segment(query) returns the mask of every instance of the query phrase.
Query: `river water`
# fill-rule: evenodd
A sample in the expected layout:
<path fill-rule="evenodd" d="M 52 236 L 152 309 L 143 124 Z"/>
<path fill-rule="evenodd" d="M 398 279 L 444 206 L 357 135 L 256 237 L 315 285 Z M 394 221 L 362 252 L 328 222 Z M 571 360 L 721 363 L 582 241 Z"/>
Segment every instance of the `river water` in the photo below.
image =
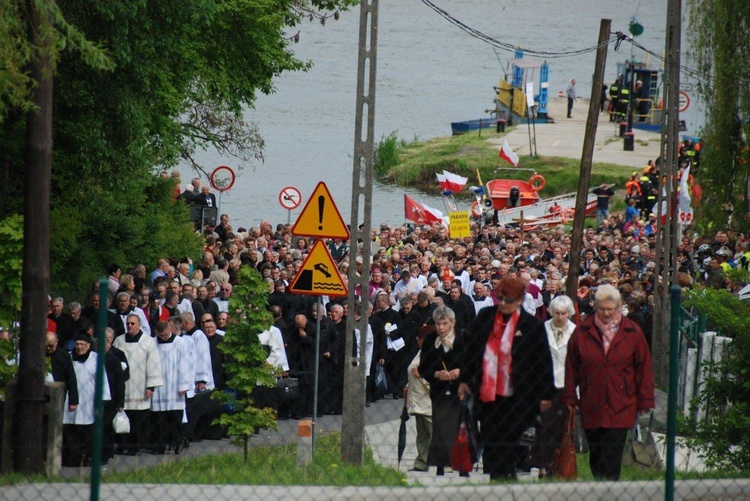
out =
<path fill-rule="evenodd" d="M 220 211 L 231 214 L 233 227 L 257 225 L 262 218 L 284 223 L 289 215 L 294 222 L 318 182 L 325 181 L 345 221 L 350 217 L 359 12 L 359 6 L 322 26 L 319 22 L 304 22 L 300 28 L 300 42 L 293 47 L 298 58 L 315 63 L 311 71 L 283 74 L 276 82 L 276 93 L 260 97 L 245 117 L 257 123 L 266 142 L 265 161 L 239 171 L 234 187 L 220 196 Z M 379 17 L 375 119 L 376 140 L 395 131 L 399 138 L 409 140 L 450 135 L 450 122 L 483 117 L 486 109 L 493 107 L 493 91 L 512 53 L 498 50 L 455 27 L 419 0 L 379 0 Z M 595 46 L 601 18 L 612 19 L 612 30 L 627 32 L 631 17 L 635 14 L 645 29 L 638 42 L 659 54 L 663 53 L 667 1 L 582 0 L 572 1 L 554 0 L 432 0 L 436 4 L 462 22 L 498 40 L 532 50 L 562 52 Z M 565 89 L 571 78 L 576 78 L 578 96 L 589 98 L 595 58 L 594 51 L 579 56 L 550 59 L 550 95 Z M 372 222 L 403 223 L 403 192 L 445 212 L 441 198 L 378 183 L 373 188 Z M 286 186 L 296 186 L 302 193 L 304 204 L 290 214 L 278 204 L 278 193 Z M 605 83 L 613 82 L 617 63 L 631 57 L 631 45 L 623 43 L 618 53 L 610 44 Z M 196 155 L 210 169 L 221 164 L 235 167 L 236 163 L 212 150 Z M 636 49 L 634 53 L 637 60 L 646 61 L 648 56 Z M 183 166 L 183 180 L 189 180 L 193 173 Z M 534 85 L 538 90 L 538 73 Z"/>

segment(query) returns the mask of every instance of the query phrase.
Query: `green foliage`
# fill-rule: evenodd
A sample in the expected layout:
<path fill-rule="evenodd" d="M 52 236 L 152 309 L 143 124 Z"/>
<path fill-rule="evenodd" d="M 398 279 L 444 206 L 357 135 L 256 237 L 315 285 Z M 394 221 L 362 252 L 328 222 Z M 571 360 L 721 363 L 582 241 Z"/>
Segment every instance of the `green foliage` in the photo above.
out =
<path fill-rule="evenodd" d="M 210 455 L 166 462 L 157 466 L 104 476 L 103 481 L 113 483 L 162 483 L 167 479 L 174 483 L 197 484 L 283 485 L 288 486 L 305 485 L 328 486 L 405 486 L 405 474 L 394 469 L 381 466 L 374 462 L 371 449 L 366 447 L 364 465 L 353 465 L 340 462 L 340 433 L 318 436 L 312 463 L 302 468 L 296 467 L 296 447 L 292 445 L 252 448 L 246 462 L 240 454 Z"/>
<path fill-rule="evenodd" d="M 37 51 L 45 50 L 54 64 L 62 52 L 76 52 L 86 65 L 102 70 L 113 70 L 113 64 L 106 51 L 99 45 L 90 41 L 78 28 L 67 21 L 56 1 L 38 0 L 29 3 L 16 0 L 7 0 L 0 4 L 0 59 L 3 63 L 0 67 L 0 123 L 2 123 L 10 110 L 24 112 L 34 108 L 31 93 L 36 85 L 28 71 L 28 66 Z M 52 41 L 42 46 L 33 46 L 27 35 L 29 10 L 27 4 L 33 5 L 39 12 L 41 18 L 51 20 L 51 23 L 42 25 L 40 39 Z"/>
<path fill-rule="evenodd" d="M 22 275 L 23 253 L 23 216 L 15 214 L 0 221 L 0 328 L 7 328 L 11 333 L 12 339 L 15 339 L 13 325 L 18 319 L 22 302 Z M 0 396 L 4 395 L 6 383 L 14 378 L 17 368 L 17 364 L 7 364 L 4 360 L 13 360 L 16 356 L 15 341 L 7 342 L 0 339 Z"/>
<path fill-rule="evenodd" d="M 750 368 L 747 362 L 750 358 L 750 309 L 747 304 L 725 290 L 704 289 L 689 292 L 686 304 L 694 307 L 708 316 L 713 328 L 722 335 L 732 338 L 732 342 L 727 345 L 720 361 L 703 368 L 710 373 L 694 403 L 708 409 L 707 419 L 700 421 L 688 421 L 692 432 L 691 445 L 703 454 L 707 464 L 711 467 L 733 471 L 750 469 Z M 747 271 L 736 270 L 747 279 Z"/>
<path fill-rule="evenodd" d="M 200 243 L 187 221 L 187 207 L 172 203 L 173 184 L 153 178 L 154 172 L 186 160 L 199 170 L 205 167 L 194 162 L 194 153 L 209 145 L 240 163 L 236 168 L 262 159 L 263 141 L 255 125 L 244 118 L 246 108 L 251 107 L 258 92 L 273 92 L 273 79 L 284 71 L 305 70 L 310 64 L 293 57 L 286 28 L 298 24 L 307 13 L 345 9 L 357 3 L 352 0 L 317 0 L 297 2 L 259 0 L 185 0 L 175 3 L 146 0 L 82 1 L 57 3 L 46 0 L 33 1 L 45 17 L 52 20 L 56 67 L 54 80 L 53 153 L 51 205 L 51 288 L 67 297 L 78 298 L 108 265 L 116 262 L 125 269 L 142 262 L 151 267 L 159 257 L 199 257 Z M 0 185 L 0 214 L 21 213 L 24 194 L 27 91 L 35 85 L 24 71 L 34 49 L 27 40 L 26 3 L 13 0 L 0 5 L 0 149 L 7 182 Z"/>
<path fill-rule="evenodd" d="M 408 143 L 398 139 L 396 131 L 382 138 L 375 147 L 374 158 L 374 171 L 377 175 L 382 177 L 388 174 L 390 170 L 398 165 L 399 159 L 399 153 L 400 149 L 408 145 Z"/>
<path fill-rule="evenodd" d="M 701 153 L 700 181 L 703 188 L 704 198 L 697 212 L 697 218 L 705 225 L 711 223 L 722 229 L 729 225 L 741 231 L 749 228 L 746 179 L 750 171 L 750 155 L 747 148 L 750 131 L 750 90 L 746 84 L 750 76 L 750 39 L 747 35 L 750 18 L 750 3 L 744 0 L 691 0 L 688 4 L 689 27 L 687 31 L 694 49 L 697 68 L 707 76 L 698 83 L 698 91 L 706 106 L 706 121 L 701 135 L 706 143 Z M 729 224 L 727 218 L 729 208 L 735 209 Z"/>
<path fill-rule="evenodd" d="M 274 323 L 267 309 L 269 291 L 260 273 L 250 267 L 241 267 L 238 276 L 239 282 L 235 286 L 229 302 L 229 320 L 224 338 L 219 348 L 228 358 L 224 364 L 228 377 L 227 387 L 236 391 L 236 396 L 226 393 L 213 393 L 216 397 L 236 407 L 236 412 L 222 414 L 217 422 L 227 427 L 230 435 L 245 447 L 245 462 L 248 458 L 248 442 L 255 431 L 261 428 L 277 429 L 276 412 L 269 408 L 261 409 L 255 408 L 252 396 L 253 390 L 258 384 L 269 387 L 276 386 L 275 368 L 267 365 L 266 361 L 267 355 L 260 343 L 258 335 L 269 328 Z"/>
<path fill-rule="evenodd" d="M 0 221 L 0 327 L 10 328 L 15 320 L 21 307 L 22 285 L 23 243 L 23 215 L 12 215 Z"/>

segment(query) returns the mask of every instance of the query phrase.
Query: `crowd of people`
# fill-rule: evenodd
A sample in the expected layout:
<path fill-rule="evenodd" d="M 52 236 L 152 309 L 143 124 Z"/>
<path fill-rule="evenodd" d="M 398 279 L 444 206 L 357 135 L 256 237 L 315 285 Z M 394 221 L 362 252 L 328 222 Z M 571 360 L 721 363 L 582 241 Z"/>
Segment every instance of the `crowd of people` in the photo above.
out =
<path fill-rule="evenodd" d="M 651 310 L 655 282 L 655 217 L 639 211 L 635 225 L 622 213 L 598 213 L 598 228 L 588 227 L 584 234 L 576 298 L 563 295 L 571 238 L 563 226 L 524 232 L 515 227 L 475 226 L 472 238 L 453 239 L 444 225 L 381 226 L 372 230 L 368 290 L 355 287 L 356 298 L 369 306 L 366 354 L 367 406 L 384 398 L 408 398 L 410 412 L 418 416 L 418 472 L 434 466 L 441 475 L 450 464 L 450 448 L 458 427 L 460 399 L 471 399 L 482 429 L 485 470 L 495 478 L 511 476 L 516 468 L 534 466 L 548 472 L 568 413 L 578 407 L 591 448 L 592 471 L 599 478 L 617 479 L 620 463 L 613 460 L 637 414 L 653 407 L 653 385 L 650 374 Z M 110 265 L 107 342 L 103 350 L 92 346 L 93 327 L 99 305 L 98 282 L 83 305 L 71 302 L 66 313 L 63 298 L 51 299 L 47 347 L 51 362 L 51 379 L 66 382 L 65 464 L 85 464 L 93 412 L 93 373 L 97 352 L 105 354 L 107 371 L 105 457 L 146 451 L 178 453 L 195 440 L 224 438 L 227 432 L 212 421 L 223 409 L 206 395 L 228 388 L 220 345 L 230 317 L 228 305 L 240 268 L 249 266 L 260 272 L 269 289 L 268 304 L 274 323 L 259 335 L 279 378 L 298 379 L 298 397 L 278 400 L 272 393 L 257 396 L 262 405 L 274 408 L 280 420 L 312 416 L 317 317 L 321 319 L 319 414 L 342 414 L 347 305 L 346 298 L 325 298 L 319 311 L 314 297 L 287 291 L 312 246 L 310 239 L 292 236 L 290 225 L 262 222 L 256 227 L 234 229 L 225 213 L 216 224 L 204 228 L 205 248 L 200 260 L 163 258 L 151 272 L 141 263 L 124 272 L 119 265 Z M 720 230 L 710 239 L 686 233 L 679 246 L 679 280 L 682 287 L 703 286 L 737 290 L 743 285 L 727 281 L 726 270 L 750 263 L 750 245 L 743 236 Z M 326 244 L 345 281 L 351 267 L 361 274 L 364 260 L 359 250 L 351 254 L 348 241 L 332 240 Z M 128 434 L 115 434 L 110 419 L 123 410 L 131 422 Z M 535 445 L 520 453 L 519 436 L 530 427 L 537 427 Z M 376 384 L 378 372 L 385 373 L 387 385 Z M 650 165 L 645 176 L 659 173 Z"/>

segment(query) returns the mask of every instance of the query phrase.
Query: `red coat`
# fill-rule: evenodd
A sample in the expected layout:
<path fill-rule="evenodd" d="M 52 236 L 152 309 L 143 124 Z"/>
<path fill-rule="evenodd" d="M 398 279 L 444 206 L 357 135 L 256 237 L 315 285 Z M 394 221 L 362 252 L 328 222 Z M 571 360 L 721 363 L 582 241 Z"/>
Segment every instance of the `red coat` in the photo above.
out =
<path fill-rule="evenodd" d="M 581 409 L 582 424 L 585 429 L 600 428 L 630 428 L 634 424 L 638 411 L 655 408 L 652 359 L 645 337 L 637 324 L 624 316 L 605 356 L 601 336 L 594 323 L 594 315 L 590 315 L 576 329 L 569 340 L 566 362 L 566 371 L 563 401 L 566 405 L 579 405 Z M 576 386 L 580 392 L 580 402 L 576 397 Z"/>

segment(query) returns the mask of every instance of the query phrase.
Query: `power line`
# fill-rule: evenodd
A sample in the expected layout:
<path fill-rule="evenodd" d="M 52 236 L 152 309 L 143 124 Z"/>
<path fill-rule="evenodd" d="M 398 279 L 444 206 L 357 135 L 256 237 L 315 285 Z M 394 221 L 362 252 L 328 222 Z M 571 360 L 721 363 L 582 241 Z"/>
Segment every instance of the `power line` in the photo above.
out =
<path fill-rule="evenodd" d="M 517 44 L 513 44 L 499 40 L 489 36 L 462 22 L 443 9 L 434 4 L 431 0 L 422 0 L 423 3 L 432 9 L 442 17 L 455 26 L 476 38 L 495 47 L 511 52 L 515 52 L 518 48 Z M 616 41 L 617 37 L 613 37 L 602 44 L 598 44 L 577 50 L 557 52 L 528 49 L 524 49 L 524 53 L 530 55 L 549 59 L 576 56 L 596 51 L 602 45 L 607 45 Z"/>
<path fill-rule="evenodd" d="M 667 60 L 660 54 L 636 42 L 633 38 L 618 31 L 604 43 L 570 51 L 557 52 L 528 49 L 524 48 L 524 54 L 535 56 L 548 59 L 578 56 L 584 54 L 596 51 L 602 45 L 608 45 L 614 43 L 616 52 L 622 41 L 628 41 L 636 47 L 664 62 Z M 493 38 L 459 20 L 445 10 L 435 4 L 430 0 L 422 0 L 422 2 L 452 24 L 473 37 L 497 48 L 511 52 L 515 52 L 518 48 L 518 44 L 513 44 Z M 709 75 L 684 65 L 679 65 L 680 72 L 704 83 L 710 80 Z"/>

